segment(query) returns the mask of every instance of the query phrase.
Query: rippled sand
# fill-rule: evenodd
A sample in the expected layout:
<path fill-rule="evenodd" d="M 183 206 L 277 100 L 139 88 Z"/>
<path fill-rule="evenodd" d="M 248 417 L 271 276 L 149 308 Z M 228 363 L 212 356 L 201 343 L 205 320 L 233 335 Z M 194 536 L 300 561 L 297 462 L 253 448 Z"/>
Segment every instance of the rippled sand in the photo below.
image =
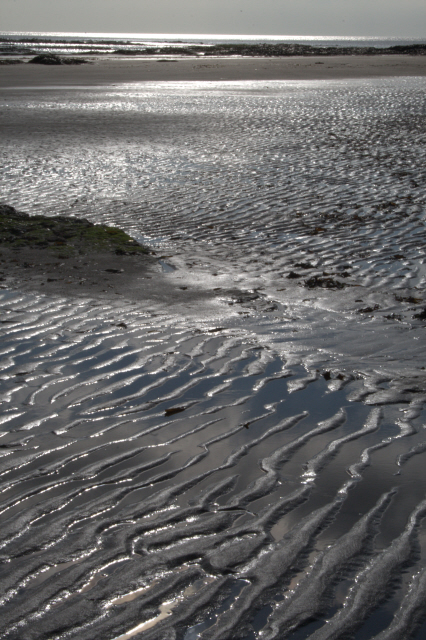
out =
<path fill-rule="evenodd" d="M 151 293 L 144 303 L 125 295 L 61 297 L 10 287 L 7 262 L 1 262 L 1 394 L 0 441 L 2 501 L 1 638 L 25 640 L 42 638 L 191 640 L 339 638 L 394 640 L 424 638 L 425 558 L 425 437 L 424 302 L 425 184 L 424 78 L 330 82 L 157 84 L 82 90 L 19 91 L 3 93 L 2 199 L 27 213 L 70 214 L 117 225 L 158 251 L 158 282 L 180 291 L 179 303 L 170 304 Z"/>

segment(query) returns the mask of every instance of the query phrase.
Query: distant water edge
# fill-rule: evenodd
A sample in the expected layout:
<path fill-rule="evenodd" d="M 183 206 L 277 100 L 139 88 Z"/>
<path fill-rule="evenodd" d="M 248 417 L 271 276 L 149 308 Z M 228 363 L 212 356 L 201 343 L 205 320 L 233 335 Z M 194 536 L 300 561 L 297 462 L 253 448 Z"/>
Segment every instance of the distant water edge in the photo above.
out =
<path fill-rule="evenodd" d="M 95 54 L 113 52 L 118 45 L 122 48 L 138 46 L 151 46 L 155 44 L 162 47 L 167 45 L 184 47 L 193 44 L 217 45 L 226 43 L 233 44 L 300 44 L 324 47 L 334 46 L 341 47 L 370 47 L 385 48 L 393 46 L 407 46 L 415 44 L 426 44 L 426 38 L 380 37 L 290 35 L 248 35 L 226 34 L 204 34 L 122 33 L 24 32 L 10 32 L 0 31 L 0 40 L 9 47 L 31 43 L 32 49 L 47 49 L 46 45 L 50 45 L 48 49 L 58 53 L 74 53 Z"/>

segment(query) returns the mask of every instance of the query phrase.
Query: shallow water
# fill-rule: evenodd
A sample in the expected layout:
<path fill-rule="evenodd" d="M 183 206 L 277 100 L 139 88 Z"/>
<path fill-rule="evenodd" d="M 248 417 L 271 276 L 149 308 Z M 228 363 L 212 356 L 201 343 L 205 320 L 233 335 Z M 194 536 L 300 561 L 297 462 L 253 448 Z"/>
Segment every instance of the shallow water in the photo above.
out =
<path fill-rule="evenodd" d="M 176 34 L 147 33 L 143 34 L 108 33 L 30 32 L 0 32 L 0 54 L 10 55 L 12 53 L 28 54 L 48 51 L 59 54 L 80 54 L 85 55 L 116 54 L 117 48 L 121 53 L 147 47 L 160 46 L 186 47 L 196 44 L 215 45 L 223 43 L 249 43 L 253 44 L 260 43 L 302 44 L 314 46 L 357 47 L 369 47 L 386 48 L 394 46 L 409 46 L 415 44 L 425 44 L 426 40 L 419 38 L 380 38 L 376 37 L 302 36 L 268 35 Z"/>
<path fill-rule="evenodd" d="M 374 81 L 154 84 L 88 90 L 2 91 L 2 199 L 28 213 L 69 214 L 117 225 L 153 246 L 168 266 L 163 276 L 178 285 L 222 290 L 217 301 L 178 309 L 149 302 L 78 300 L 23 294 L 2 282 L 1 371 L 2 609 L 0 637 L 19 640 L 41 638 L 271 639 L 336 638 L 352 633 L 357 640 L 423 638 L 422 616 L 425 593 L 425 423 L 424 320 L 415 317 L 424 307 L 425 174 L 424 79 Z M 313 277 L 346 284 L 341 290 L 306 286 Z"/>

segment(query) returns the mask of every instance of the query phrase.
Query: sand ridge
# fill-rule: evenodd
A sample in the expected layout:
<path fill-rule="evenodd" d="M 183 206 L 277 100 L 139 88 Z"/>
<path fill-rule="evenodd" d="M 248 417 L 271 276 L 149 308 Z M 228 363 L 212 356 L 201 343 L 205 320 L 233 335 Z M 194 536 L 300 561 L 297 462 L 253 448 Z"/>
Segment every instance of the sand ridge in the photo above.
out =
<path fill-rule="evenodd" d="M 160 81 L 217 81 L 268 80 L 325 80 L 357 78 L 371 78 L 401 76 L 426 76 L 426 57 L 403 55 L 348 56 L 340 55 L 279 58 L 247 58 L 201 57 L 172 59 L 162 58 L 157 59 L 90 58 L 91 64 L 72 66 L 65 65 L 53 66 L 20 64 L 0 66 L 0 88 L 65 86 L 98 86 L 122 83 Z"/>

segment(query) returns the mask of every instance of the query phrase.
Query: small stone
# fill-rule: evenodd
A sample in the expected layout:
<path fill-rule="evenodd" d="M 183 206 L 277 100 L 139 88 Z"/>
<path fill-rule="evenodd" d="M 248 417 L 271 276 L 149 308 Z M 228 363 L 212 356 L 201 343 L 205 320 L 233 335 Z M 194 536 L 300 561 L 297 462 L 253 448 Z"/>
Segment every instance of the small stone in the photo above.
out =
<path fill-rule="evenodd" d="M 183 412 L 185 409 L 185 407 L 172 407 L 170 408 L 165 410 L 165 416 L 168 416 L 173 415 L 177 413 Z"/>
<path fill-rule="evenodd" d="M 414 314 L 413 318 L 422 320 L 426 320 L 426 306 L 420 313 Z"/>

